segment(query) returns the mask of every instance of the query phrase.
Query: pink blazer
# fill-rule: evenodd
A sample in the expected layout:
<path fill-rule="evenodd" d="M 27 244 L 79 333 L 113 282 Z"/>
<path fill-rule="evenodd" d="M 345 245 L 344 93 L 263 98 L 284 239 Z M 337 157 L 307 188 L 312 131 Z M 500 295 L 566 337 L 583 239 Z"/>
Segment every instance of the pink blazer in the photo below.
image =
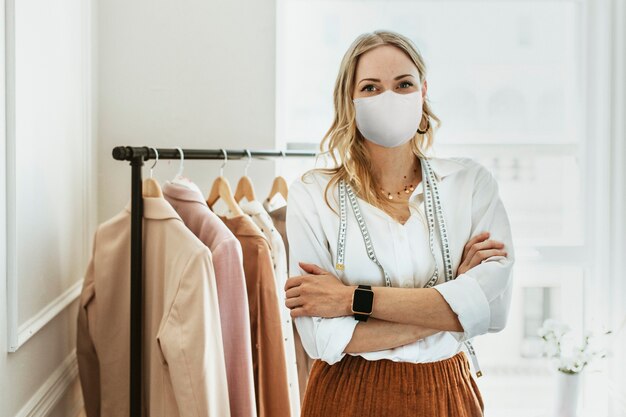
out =
<path fill-rule="evenodd" d="M 217 287 L 230 402 L 231 416 L 236 417 L 256 417 L 252 354 L 248 300 L 244 275 L 241 244 L 215 213 L 212 212 L 201 194 L 184 186 L 168 182 L 162 188 L 164 196 L 179 214 L 186 226 L 212 251 Z"/>

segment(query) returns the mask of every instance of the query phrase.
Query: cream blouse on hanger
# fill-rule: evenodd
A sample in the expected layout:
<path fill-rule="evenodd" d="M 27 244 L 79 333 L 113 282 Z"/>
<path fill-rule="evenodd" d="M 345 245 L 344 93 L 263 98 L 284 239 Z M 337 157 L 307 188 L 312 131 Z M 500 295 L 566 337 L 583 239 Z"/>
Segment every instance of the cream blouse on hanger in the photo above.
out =
<path fill-rule="evenodd" d="M 446 224 L 453 266 L 455 274 L 461 261 L 464 246 L 471 238 L 484 231 L 490 232 L 490 238 L 504 243 L 507 256 L 493 256 L 452 280 L 445 282 L 439 235 L 435 232 L 435 254 L 438 262 L 439 278 L 435 286 L 458 316 L 464 332 L 442 331 L 412 343 L 391 349 L 354 354 L 369 360 L 389 359 L 395 361 L 419 363 L 436 361 L 449 358 L 461 350 L 464 341 L 489 332 L 499 332 L 505 327 L 510 307 L 512 288 L 512 268 L 515 257 L 508 215 L 499 196 L 498 185 L 492 174 L 484 166 L 470 158 L 455 157 L 449 158 L 430 157 L 429 161 L 439 184 L 439 191 Z M 381 270 L 368 257 L 360 230 L 352 211 L 348 209 L 345 255 L 345 270 L 335 270 L 339 218 L 326 204 L 323 192 L 331 176 L 316 172 L 293 181 L 289 189 L 286 219 L 287 236 L 289 243 L 289 277 L 304 274 L 297 262 L 313 263 L 337 276 L 347 285 L 365 284 L 375 286 L 385 286 Z M 429 246 L 428 230 L 424 209 L 423 183 L 419 183 L 409 199 L 410 217 L 403 225 L 381 210 L 358 198 L 359 204 L 379 261 L 391 277 L 393 287 L 423 287 L 433 273 L 435 268 Z M 358 322 L 351 315 L 337 318 L 297 317 L 295 323 L 305 349 L 312 358 L 318 358 L 332 364 L 341 360 Z M 329 203 L 339 212 L 337 186 L 328 195 Z"/>

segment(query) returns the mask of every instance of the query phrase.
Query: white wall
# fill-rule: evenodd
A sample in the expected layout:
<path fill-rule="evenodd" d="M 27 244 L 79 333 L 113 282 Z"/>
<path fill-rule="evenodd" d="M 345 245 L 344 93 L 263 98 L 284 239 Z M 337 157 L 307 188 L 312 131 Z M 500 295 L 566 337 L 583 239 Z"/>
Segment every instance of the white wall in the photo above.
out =
<path fill-rule="evenodd" d="M 130 167 L 128 163 L 112 160 L 111 149 L 118 145 L 195 148 L 270 149 L 275 147 L 275 0 L 201 1 L 186 0 L 174 2 L 143 0 L 128 2 L 121 0 L 99 1 L 99 28 L 98 33 L 99 61 L 98 162 L 99 222 L 104 221 L 122 209 L 130 197 Z M 187 161 L 184 172 L 208 195 L 213 180 L 219 173 L 220 161 Z M 273 162 L 253 160 L 248 172 L 254 183 L 257 196 L 265 196 L 269 191 L 273 177 Z M 173 178 L 177 169 L 177 161 L 161 161 L 155 170 L 155 177 L 161 182 Z M 224 169 L 233 190 L 246 162 L 234 161 Z M 143 171 L 146 176 L 153 161 L 148 161 Z"/>
<path fill-rule="evenodd" d="M 3 177 L 0 193 L 3 240 L 1 244 L 0 310 L 0 417 L 33 415 L 74 416 L 79 410 L 75 341 L 76 301 L 89 250 L 87 242 L 95 224 L 94 166 L 91 157 L 94 136 L 91 130 L 92 42 L 92 3 L 84 0 L 2 0 L 0 9 L 3 14 L 2 47 L 2 87 L 3 125 L 0 131 L 2 146 L 1 170 Z"/>

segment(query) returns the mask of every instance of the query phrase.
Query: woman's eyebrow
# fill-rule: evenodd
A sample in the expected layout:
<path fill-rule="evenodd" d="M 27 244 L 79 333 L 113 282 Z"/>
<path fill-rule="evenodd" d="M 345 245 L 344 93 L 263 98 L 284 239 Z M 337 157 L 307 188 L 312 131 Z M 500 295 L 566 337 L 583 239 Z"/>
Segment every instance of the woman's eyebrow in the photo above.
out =
<path fill-rule="evenodd" d="M 380 82 L 380 79 L 372 78 L 365 78 L 359 81 L 359 83 L 360 83 L 364 81 L 369 81 Z M 400 75 L 394 78 L 394 80 L 398 80 L 405 77 L 409 76 L 415 78 L 412 74 L 402 74 L 404 75 Z"/>

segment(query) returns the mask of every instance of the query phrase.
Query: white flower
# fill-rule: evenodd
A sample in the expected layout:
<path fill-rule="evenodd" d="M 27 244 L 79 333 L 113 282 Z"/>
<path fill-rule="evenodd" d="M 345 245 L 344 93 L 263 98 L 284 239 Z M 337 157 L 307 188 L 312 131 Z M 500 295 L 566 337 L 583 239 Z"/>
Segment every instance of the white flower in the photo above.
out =
<path fill-rule="evenodd" d="M 537 334 L 544 339 L 543 348 L 543 354 L 550 358 L 559 371 L 567 373 L 579 373 L 597 357 L 604 357 L 607 353 L 603 345 L 607 335 L 612 332 L 604 330 L 599 336 L 594 336 L 594 332 L 590 330 L 585 331 L 582 343 L 578 343 L 570 332 L 571 328 L 566 324 L 554 319 L 546 319 Z"/>
<path fill-rule="evenodd" d="M 545 320 L 542 326 L 538 331 L 538 335 L 541 337 L 544 337 L 548 339 L 553 338 L 557 338 L 557 339 L 561 337 L 570 330 L 569 326 L 555 319 L 550 318 Z"/>
<path fill-rule="evenodd" d="M 549 339 L 544 343 L 543 348 L 543 352 L 546 356 L 551 357 L 556 356 L 560 353 L 559 348 L 556 339 Z"/>
<path fill-rule="evenodd" d="M 557 338 L 563 337 L 566 333 L 570 331 L 571 329 L 568 325 L 564 324 L 559 324 L 561 325 L 556 325 L 553 331 L 555 334 Z"/>

